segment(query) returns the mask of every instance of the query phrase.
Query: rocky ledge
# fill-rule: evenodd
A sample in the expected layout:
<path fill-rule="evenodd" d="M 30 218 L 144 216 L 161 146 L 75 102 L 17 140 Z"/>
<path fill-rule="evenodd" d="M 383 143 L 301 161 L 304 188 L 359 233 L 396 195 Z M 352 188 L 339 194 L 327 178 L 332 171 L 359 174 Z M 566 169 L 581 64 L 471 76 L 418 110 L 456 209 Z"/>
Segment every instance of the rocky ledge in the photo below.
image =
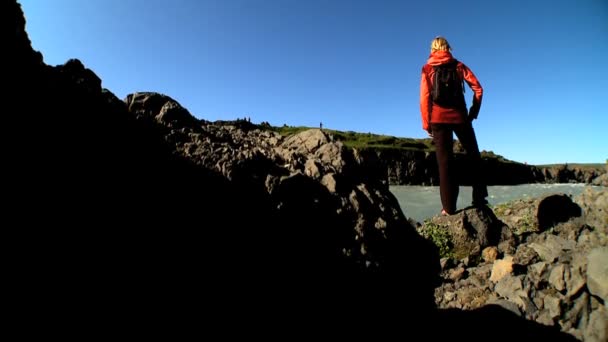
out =
<path fill-rule="evenodd" d="M 443 284 L 435 289 L 435 300 L 439 308 L 473 310 L 490 304 L 497 304 L 521 317 L 549 326 L 559 326 L 562 330 L 584 341 L 606 341 L 608 337 L 608 312 L 605 307 L 608 296 L 608 270 L 605 265 L 608 258 L 608 191 L 589 187 L 573 201 L 568 196 L 557 194 L 529 200 L 520 200 L 483 210 L 470 208 L 450 217 L 436 217 L 417 228 L 421 233 L 443 248 L 442 269 Z"/>

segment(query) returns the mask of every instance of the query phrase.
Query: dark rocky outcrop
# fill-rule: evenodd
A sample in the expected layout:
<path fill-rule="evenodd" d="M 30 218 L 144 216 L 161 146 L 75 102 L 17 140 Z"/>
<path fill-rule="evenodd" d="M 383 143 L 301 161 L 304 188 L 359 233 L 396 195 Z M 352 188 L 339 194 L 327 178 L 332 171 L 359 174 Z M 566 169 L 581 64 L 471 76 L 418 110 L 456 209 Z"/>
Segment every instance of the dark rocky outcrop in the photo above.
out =
<path fill-rule="evenodd" d="M 382 149 L 370 148 L 355 149 L 361 164 L 375 165 L 376 168 L 375 173 L 381 177 L 387 179 L 388 183 L 392 185 L 437 185 L 439 181 L 436 158 L 434 153 L 417 150 L 410 150 L 383 148 Z"/>
<path fill-rule="evenodd" d="M 318 331 L 325 326 L 352 331 L 357 315 L 374 312 L 367 320 L 370 332 L 382 321 L 390 327 L 392 312 L 408 305 L 427 313 L 433 310 L 432 290 L 440 267 L 432 246 L 419 237 L 404 216 L 386 184 L 371 179 L 340 144 L 318 130 L 287 139 L 241 124 L 215 124 L 195 119 L 171 98 L 155 94 L 135 94 L 127 99 L 128 106 L 102 87 L 101 79 L 76 59 L 55 67 L 44 65 L 40 54 L 31 50 L 20 7 L 15 1 L 2 2 L 2 15 L 15 22 L 17 30 L 10 28 L 8 93 L 3 95 L 16 105 L 3 126 L 10 149 L 6 173 L 9 220 L 23 227 L 38 227 L 24 245 L 23 289 L 31 293 L 31 300 L 50 308 L 60 305 L 70 312 L 78 302 L 100 314 L 109 310 L 115 319 L 189 319 L 188 306 L 208 312 L 209 322 L 241 324 L 251 321 L 272 321 L 272 327 L 261 325 L 260 330 L 270 334 L 279 325 L 282 329 Z M 88 315 L 68 316 L 75 325 L 86 324 Z M 426 255 L 422 262 L 411 263 L 418 255 Z"/>
<path fill-rule="evenodd" d="M 399 264 L 412 252 L 402 247 L 419 239 L 403 215 L 396 200 L 385 184 L 371 178 L 360 170 L 350 151 L 321 130 L 309 130 L 287 138 L 242 121 L 217 123 L 197 120 L 169 96 L 148 92 L 131 94 L 124 100 L 130 111 L 140 121 L 158 125 L 176 154 L 204 169 L 216 172 L 243 191 L 238 200 L 248 205 L 258 206 L 255 211 L 265 213 L 264 225 L 268 231 L 275 226 L 276 231 L 264 239 L 277 239 L 278 248 L 292 256 L 291 263 L 300 258 L 310 264 L 319 263 L 314 267 L 318 272 L 335 262 L 333 273 L 346 268 L 359 268 L 363 272 L 381 272 Z M 422 266 L 416 265 L 416 274 L 425 273 L 424 279 L 432 279 L 434 269 L 432 258 Z"/>
<path fill-rule="evenodd" d="M 341 338 L 373 336 L 377 339 L 417 336 L 422 322 L 455 328 L 483 323 L 468 340 L 485 340 L 499 316 L 511 326 L 509 338 L 519 335 L 569 341 L 569 336 L 518 317 L 496 306 L 470 312 L 436 310 L 432 297 L 439 270 L 438 256 L 433 246 L 414 231 L 383 181 L 369 174 L 356 156 L 321 131 L 309 131 L 286 139 L 243 122 L 213 123 L 196 119 L 169 97 L 152 93 L 136 93 L 122 102 L 102 86 L 101 79 L 76 59 L 54 68 L 43 63 L 41 54 L 31 49 L 21 8 L 15 1 L 3 1 L 1 6 L 3 22 L 15 24 L 6 31 L 9 76 L 6 100 L 15 104 L 3 126 L 8 148 L 4 195 L 11 200 L 4 210 L 21 238 L 16 240 L 17 259 L 15 278 L 23 294 L 19 313 L 47 335 L 84 332 L 109 335 L 132 333 L 174 337 L 182 332 L 202 331 L 214 336 L 278 336 L 318 336 L 324 334 Z M 431 340 L 453 335 L 453 329 L 434 329 L 426 333 Z"/>

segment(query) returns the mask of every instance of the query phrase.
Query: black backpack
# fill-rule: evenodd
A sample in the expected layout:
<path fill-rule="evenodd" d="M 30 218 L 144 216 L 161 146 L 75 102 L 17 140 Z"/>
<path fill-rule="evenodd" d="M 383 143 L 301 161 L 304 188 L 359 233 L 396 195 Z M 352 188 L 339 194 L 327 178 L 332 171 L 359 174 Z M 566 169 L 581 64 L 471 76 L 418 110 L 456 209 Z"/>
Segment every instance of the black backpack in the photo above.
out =
<path fill-rule="evenodd" d="M 464 83 L 458 74 L 457 69 L 458 60 L 454 60 L 444 64 L 433 66 L 434 70 L 433 88 L 431 94 L 433 102 L 443 107 L 450 108 L 457 108 L 466 107 L 464 96 Z"/>

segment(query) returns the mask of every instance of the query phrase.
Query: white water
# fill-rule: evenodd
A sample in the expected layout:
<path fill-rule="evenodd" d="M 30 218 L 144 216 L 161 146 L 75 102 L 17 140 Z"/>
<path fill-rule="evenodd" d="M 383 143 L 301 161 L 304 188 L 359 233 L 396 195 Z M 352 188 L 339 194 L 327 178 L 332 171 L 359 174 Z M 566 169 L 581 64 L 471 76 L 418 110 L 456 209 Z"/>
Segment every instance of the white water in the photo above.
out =
<path fill-rule="evenodd" d="M 396 197 L 406 217 L 410 217 L 419 222 L 439 214 L 442 208 L 438 186 L 390 186 L 390 190 Z M 573 196 L 579 195 L 584 189 L 585 184 L 522 184 L 524 185 L 506 186 L 488 186 L 488 194 L 489 192 L 488 200 L 489 204 L 494 205 L 518 199 L 533 198 L 552 193 L 564 193 Z M 472 197 L 472 187 L 461 186 L 458 199 L 457 209 L 462 209 L 471 205 Z"/>

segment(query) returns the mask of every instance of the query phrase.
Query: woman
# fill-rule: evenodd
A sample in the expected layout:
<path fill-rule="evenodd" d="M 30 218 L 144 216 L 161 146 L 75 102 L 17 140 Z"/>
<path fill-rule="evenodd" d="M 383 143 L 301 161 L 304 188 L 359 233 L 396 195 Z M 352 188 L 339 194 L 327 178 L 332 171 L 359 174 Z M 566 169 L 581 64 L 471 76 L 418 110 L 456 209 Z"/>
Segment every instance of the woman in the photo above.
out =
<path fill-rule="evenodd" d="M 481 206 L 487 204 L 487 188 L 482 179 L 481 164 L 481 159 L 472 123 L 477 117 L 480 109 L 483 92 L 482 87 L 472 71 L 464 64 L 453 58 L 450 45 L 444 37 L 436 37 L 431 44 L 431 53 L 427 62 L 422 69 L 420 92 L 420 105 L 423 127 L 434 141 L 439 172 L 441 201 L 443 206 L 442 215 L 450 215 L 455 213 L 459 189 L 459 185 L 455 178 L 455 174 L 453 158 L 453 132 L 456 134 L 469 159 L 469 171 L 472 175 L 473 183 L 473 206 Z M 471 108 L 468 112 L 464 97 L 463 80 L 467 83 L 474 93 Z M 450 81 L 450 72 L 457 77 L 456 81 Z"/>

